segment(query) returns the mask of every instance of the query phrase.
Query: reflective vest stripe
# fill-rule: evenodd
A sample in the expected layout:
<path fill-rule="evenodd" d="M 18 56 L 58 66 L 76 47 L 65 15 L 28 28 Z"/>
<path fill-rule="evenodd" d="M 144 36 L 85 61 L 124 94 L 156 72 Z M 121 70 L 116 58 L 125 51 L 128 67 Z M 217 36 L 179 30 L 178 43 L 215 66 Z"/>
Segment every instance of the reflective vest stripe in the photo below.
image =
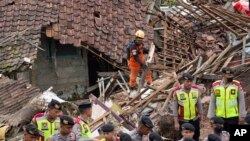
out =
<path fill-rule="evenodd" d="M 81 127 L 81 135 L 85 138 L 92 138 L 92 134 L 90 129 L 87 123 L 86 123 L 79 118 L 76 118 L 75 121 L 75 123 L 80 125 Z"/>
<path fill-rule="evenodd" d="M 59 127 L 58 127 L 60 124 L 60 119 L 58 118 L 52 123 L 48 121 L 46 117 L 44 116 L 37 119 L 37 125 L 38 129 L 44 133 L 44 140 L 46 141 L 49 137 L 50 136 L 58 131 Z M 42 139 L 39 139 L 39 141 L 42 141 Z"/>
<path fill-rule="evenodd" d="M 82 136 L 87 138 L 91 138 L 92 136 L 91 130 L 90 129 L 87 123 L 86 123 L 82 121 L 80 123 L 82 130 Z"/>
<path fill-rule="evenodd" d="M 236 85 L 232 84 L 232 85 L 230 84 L 226 89 L 225 87 L 220 85 L 216 85 L 213 87 L 214 93 L 216 100 L 216 116 L 224 118 L 228 118 L 235 117 L 239 116 L 238 109 L 238 99 L 239 87 Z"/>
<path fill-rule="evenodd" d="M 197 113 L 196 104 L 198 100 L 199 94 L 199 90 L 195 88 L 191 88 L 190 92 L 188 94 L 181 89 L 176 91 L 177 98 L 178 102 L 178 108 L 179 118 L 181 118 L 185 120 L 191 120 L 197 117 Z"/>

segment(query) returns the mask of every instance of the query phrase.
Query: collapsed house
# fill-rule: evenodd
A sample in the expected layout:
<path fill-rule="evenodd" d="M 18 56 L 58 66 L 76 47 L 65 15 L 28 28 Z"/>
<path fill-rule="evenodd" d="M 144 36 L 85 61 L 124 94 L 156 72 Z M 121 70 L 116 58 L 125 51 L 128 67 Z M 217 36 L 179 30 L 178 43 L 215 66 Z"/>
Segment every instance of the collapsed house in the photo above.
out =
<path fill-rule="evenodd" d="M 80 3 L 86 7 L 80 7 L 70 1 L 65 1 L 65 3 L 55 2 L 44 3 L 42 2 L 27 4 L 23 1 L 18 1 L 5 3 L 7 13 L 18 7 L 14 5 L 21 2 L 23 7 L 31 7 L 40 4 L 53 11 L 40 10 L 35 19 L 43 12 L 47 14 L 46 18 L 37 20 L 39 29 L 36 35 L 40 35 L 40 29 L 48 37 L 58 40 L 60 44 L 72 44 L 76 47 L 80 47 L 85 49 L 124 71 L 111 73 L 103 72 L 101 76 L 106 76 L 98 80 L 100 99 L 91 94 L 89 98 L 104 111 L 91 122 L 90 126 L 93 131 L 97 129 L 107 121 L 111 121 L 115 123 L 120 130 L 130 130 L 134 129 L 138 118 L 141 114 L 146 114 L 151 117 L 163 137 L 174 139 L 177 135 L 172 131 L 173 127 L 171 105 L 173 87 L 180 85 L 179 79 L 183 72 L 191 72 L 195 77 L 195 83 L 207 86 L 207 91 L 202 95 L 204 107 L 206 107 L 209 100 L 210 88 L 212 82 L 220 78 L 220 71 L 222 67 L 227 66 L 233 67 L 236 71 L 236 78 L 242 82 L 248 93 L 250 91 L 248 87 L 249 67 L 250 60 L 245 51 L 246 44 L 249 42 L 248 31 L 250 18 L 246 16 L 230 12 L 217 3 L 208 3 L 204 1 L 189 3 L 183 0 L 179 0 L 176 6 L 166 13 L 156 6 L 152 9 L 148 10 L 144 9 L 146 6 L 143 1 L 135 1 L 130 8 L 125 10 L 134 10 L 137 12 L 120 11 L 117 2 L 121 2 L 124 6 L 128 6 L 131 1 L 118 1 L 106 2 L 100 0 L 95 3 L 82 1 Z M 153 39 L 156 46 L 154 65 L 150 68 L 159 73 L 158 79 L 155 80 L 151 86 L 146 85 L 143 89 L 134 95 L 130 95 L 130 90 L 127 85 L 126 72 L 126 67 L 121 65 L 123 61 L 121 56 L 125 55 L 124 46 L 132 39 L 133 33 L 138 28 L 142 28 L 149 33 L 148 40 L 146 38 L 146 47 Z M 146 16 L 146 13 L 152 15 L 147 27 L 144 20 Z M 73 11 L 82 11 L 88 8 L 89 17 L 80 13 Z M 103 10 L 107 6 L 109 7 L 117 4 L 116 8 L 107 9 L 105 12 L 98 10 Z M 39 41 L 37 40 L 37 45 L 31 44 L 24 40 L 24 43 L 32 46 L 39 47 Z M 50 12 L 60 14 L 54 17 L 47 17 Z M 139 12 L 137 8 L 138 4 L 145 5 Z M 15 135 L 16 132 L 10 129 L 9 136 Z M 3 125 L 9 124 L 14 127 L 10 122 L 3 120 Z M 109 24 L 110 18 L 116 19 Z M 250 105 L 247 105 L 248 113 L 250 110 Z M 112 25 L 118 25 L 117 28 L 112 28 Z M 250 98 L 247 92 L 247 101 Z M 72 15 L 69 20 L 67 15 Z M 125 21 L 123 26 L 120 21 Z M 123 14 L 123 18 L 118 16 Z M 138 18 L 142 20 L 136 22 Z M 120 34 L 122 38 L 117 38 Z M 110 100 L 112 104 L 107 104 Z M 24 27 L 20 32 L 26 29 Z M 165 118 L 169 120 L 161 120 Z M 92 28 L 85 28 L 89 26 Z M 14 112 L 13 115 L 18 114 Z"/>
<path fill-rule="evenodd" d="M 145 11 L 147 10 L 147 3 L 144 1 L 132 1 L 126 0 L 122 1 L 90 0 L 77 0 L 73 1 L 69 0 L 61 1 L 56 0 L 42 1 L 32 1 L 20 0 L 12 1 L 0 0 L 0 39 L 1 52 L 0 69 L 2 73 L 16 79 L 21 78 L 27 79 L 33 85 L 38 86 L 41 90 L 45 90 L 52 86 L 57 93 L 64 96 L 75 95 L 82 98 L 86 92 L 88 87 L 96 83 L 97 79 L 97 72 L 102 71 L 108 71 L 113 69 L 112 65 L 120 68 L 126 60 L 123 50 L 133 39 L 134 33 L 137 29 L 143 29 L 147 34 L 145 45 L 147 46 L 153 41 L 153 31 L 152 27 L 148 26 L 145 20 L 147 15 Z M 111 66 L 105 62 L 110 62 Z"/>

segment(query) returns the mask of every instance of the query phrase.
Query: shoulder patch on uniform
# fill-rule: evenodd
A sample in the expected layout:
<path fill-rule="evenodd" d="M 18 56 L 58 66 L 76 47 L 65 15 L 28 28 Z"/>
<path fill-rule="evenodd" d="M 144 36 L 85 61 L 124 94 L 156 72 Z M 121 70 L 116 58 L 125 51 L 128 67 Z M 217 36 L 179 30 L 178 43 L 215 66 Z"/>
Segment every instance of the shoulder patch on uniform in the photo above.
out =
<path fill-rule="evenodd" d="M 178 90 L 182 89 L 182 86 L 178 86 L 174 88 L 173 91 L 174 92 L 178 91 Z"/>
<path fill-rule="evenodd" d="M 199 87 L 197 85 L 193 84 L 192 83 L 191 88 L 193 88 L 198 89 Z"/>
<path fill-rule="evenodd" d="M 137 50 L 135 49 L 133 49 L 132 52 L 133 55 L 137 55 Z"/>
<path fill-rule="evenodd" d="M 79 124 L 81 120 L 80 118 L 75 118 L 74 121 L 76 124 Z"/>
<path fill-rule="evenodd" d="M 214 86 L 220 85 L 221 81 L 222 80 L 217 80 L 219 81 L 216 81 L 211 85 Z"/>

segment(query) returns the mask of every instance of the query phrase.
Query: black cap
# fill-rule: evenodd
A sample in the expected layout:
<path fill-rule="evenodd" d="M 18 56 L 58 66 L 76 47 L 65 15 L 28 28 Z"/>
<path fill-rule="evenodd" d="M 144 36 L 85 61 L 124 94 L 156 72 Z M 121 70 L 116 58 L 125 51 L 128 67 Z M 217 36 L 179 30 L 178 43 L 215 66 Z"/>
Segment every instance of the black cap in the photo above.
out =
<path fill-rule="evenodd" d="M 213 117 L 211 118 L 212 122 L 212 123 L 217 124 L 224 124 L 224 120 L 222 118 L 218 117 Z"/>
<path fill-rule="evenodd" d="M 38 137 L 43 136 L 43 133 L 39 131 L 35 125 L 33 124 L 27 124 L 27 125 L 23 127 L 25 128 L 23 128 L 25 132 L 26 132 L 31 135 L 37 136 Z"/>
<path fill-rule="evenodd" d="M 132 141 L 132 139 L 130 135 L 126 133 L 122 133 L 120 136 L 120 141 Z"/>
<path fill-rule="evenodd" d="M 73 118 L 67 115 L 64 115 L 60 117 L 60 123 L 64 125 L 72 125 L 73 126 L 74 125 L 74 121 Z"/>
<path fill-rule="evenodd" d="M 210 141 L 221 141 L 221 140 L 217 135 L 213 134 L 209 134 L 207 140 Z"/>
<path fill-rule="evenodd" d="M 195 78 L 189 73 L 184 73 L 182 77 L 183 77 L 184 80 L 193 80 Z"/>
<path fill-rule="evenodd" d="M 153 133 L 150 133 L 149 137 L 149 141 L 163 141 L 163 140 L 159 134 L 155 132 L 151 132 Z"/>
<path fill-rule="evenodd" d="M 250 125 L 250 115 L 247 115 L 245 118 L 245 122 Z"/>
<path fill-rule="evenodd" d="M 50 103 L 48 105 L 49 108 L 54 108 L 58 110 L 62 110 L 62 106 L 60 102 L 56 100 L 52 99 Z"/>
<path fill-rule="evenodd" d="M 114 127 L 113 124 L 109 123 L 106 124 L 101 127 L 102 132 L 110 132 L 114 131 Z"/>
<path fill-rule="evenodd" d="M 234 74 L 234 72 L 231 68 L 227 67 L 223 67 L 225 68 L 222 68 L 222 73 L 227 74 Z"/>
<path fill-rule="evenodd" d="M 141 123 L 145 126 L 149 128 L 153 128 L 154 126 L 152 122 L 148 116 L 142 116 L 141 119 Z"/>
<path fill-rule="evenodd" d="M 92 106 L 91 102 L 89 100 L 85 100 L 77 107 L 80 109 L 82 109 L 91 108 Z"/>
<path fill-rule="evenodd" d="M 196 141 L 192 138 L 186 138 L 182 141 Z"/>
<path fill-rule="evenodd" d="M 192 124 L 188 123 L 184 123 L 182 126 L 182 130 L 186 130 L 195 131 L 195 128 Z"/>

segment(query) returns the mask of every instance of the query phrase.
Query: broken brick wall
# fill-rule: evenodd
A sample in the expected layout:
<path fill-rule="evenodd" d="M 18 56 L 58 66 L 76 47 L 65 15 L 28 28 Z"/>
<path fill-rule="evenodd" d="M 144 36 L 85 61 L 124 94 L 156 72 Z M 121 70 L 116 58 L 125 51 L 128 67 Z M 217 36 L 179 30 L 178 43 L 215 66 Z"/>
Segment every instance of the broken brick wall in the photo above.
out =
<path fill-rule="evenodd" d="M 61 97 L 69 100 L 72 99 L 76 99 L 82 97 L 86 87 L 89 85 L 88 67 L 87 56 L 87 51 L 83 49 L 77 48 L 71 45 L 64 46 L 60 44 L 55 40 L 47 38 L 43 35 L 41 40 L 42 48 L 46 50 L 45 52 L 39 50 L 36 61 L 35 61 L 32 73 L 32 84 L 39 87 L 41 90 L 45 90 L 52 86 L 53 86 L 53 91 Z M 59 48 L 68 48 L 63 52 Z M 71 52 L 71 54 L 62 54 L 66 52 Z M 74 51 L 77 51 L 77 54 L 74 54 Z"/>

